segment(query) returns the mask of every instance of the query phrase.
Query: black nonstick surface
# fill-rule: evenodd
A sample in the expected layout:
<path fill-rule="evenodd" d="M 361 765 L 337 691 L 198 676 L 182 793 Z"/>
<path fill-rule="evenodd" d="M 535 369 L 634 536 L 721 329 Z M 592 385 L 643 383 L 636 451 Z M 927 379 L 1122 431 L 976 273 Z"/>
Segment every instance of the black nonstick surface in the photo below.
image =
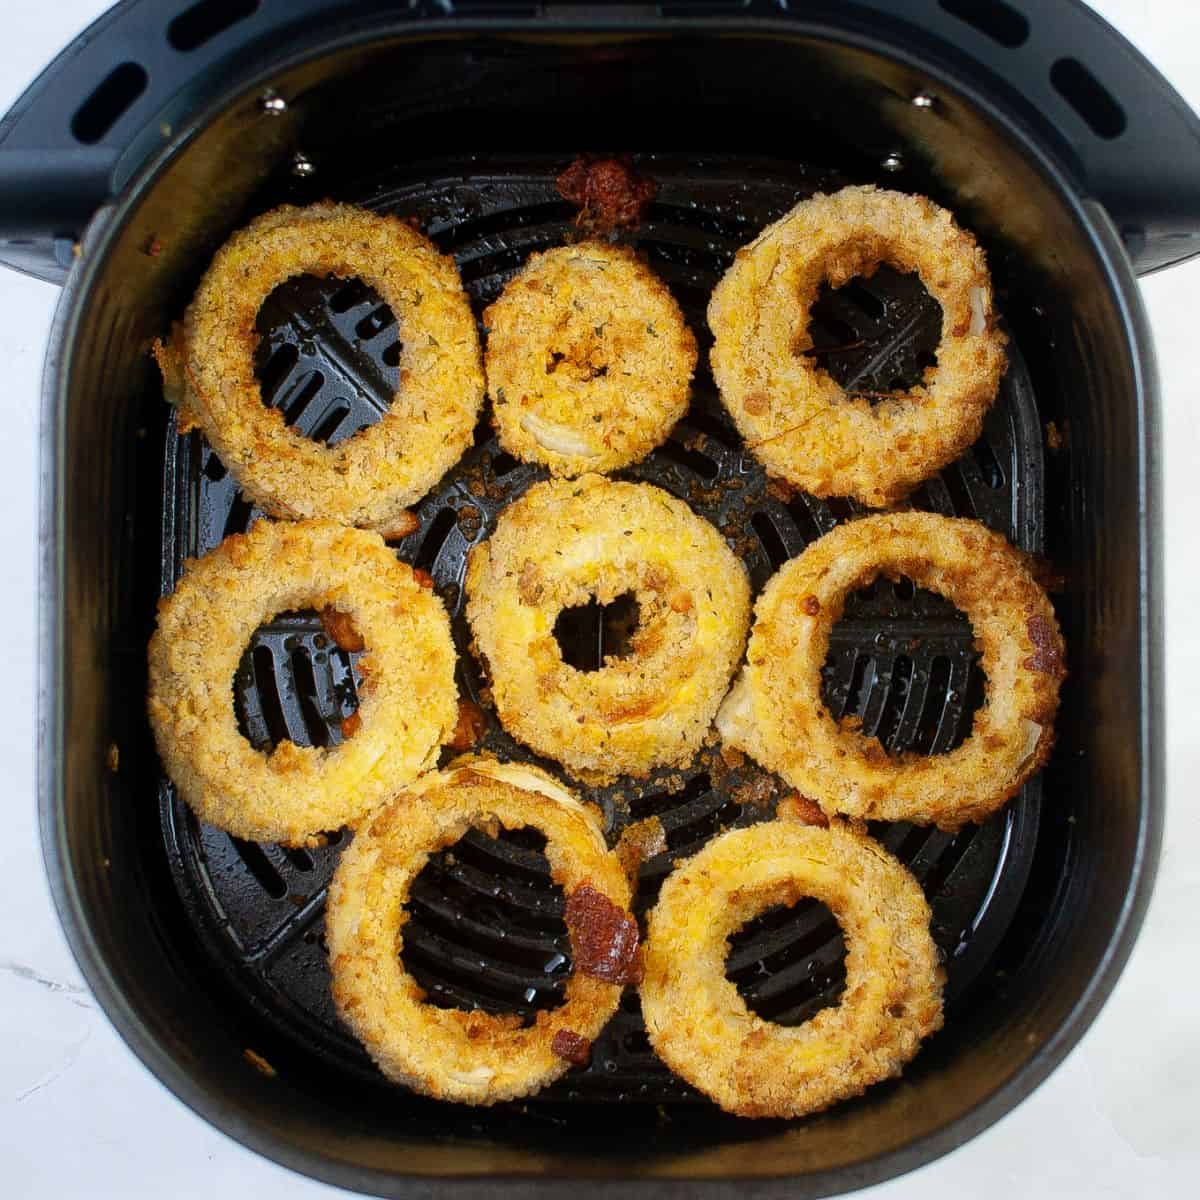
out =
<path fill-rule="evenodd" d="M 639 165 L 661 185 L 646 222 L 629 239 L 670 286 L 702 346 L 691 409 L 664 446 L 622 476 L 664 487 L 715 524 L 746 564 L 756 593 L 778 566 L 835 525 L 864 511 L 851 501 L 819 500 L 772 485 L 726 419 L 707 368 L 706 300 L 737 249 L 806 194 L 845 182 L 831 174 L 763 160 L 647 157 Z M 179 895 L 215 967 L 279 1033 L 348 1073 L 375 1075 L 374 1067 L 333 1013 L 323 938 L 325 890 L 346 835 L 333 833 L 326 849 L 298 850 L 242 842 L 196 821 L 164 777 L 160 789 L 163 842 Z M 435 856 L 418 881 L 405 934 L 405 961 L 436 1003 L 528 1013 L 556 1002 L 571 964 L 561 899 L 530 836 L 470 834 L 455 848 Z M 944 752 L 965 737 L 984 686 L 968 622 L 940 598 L 882 580 L 852 599 L 832 638 L 824 692 L 834 714 L 854 714 L 891 749 Z M 263 396 L 308 435 L 334 443 L 379 418 L 397 384 L 398 330 L 389 310 L 360 282 L 303 278 L 278 289 L 260 313 Z M 407 180 L 394 175 L 338 192 L 340 198 L 411 218 L 457 262 L 478 317 L 531 252 L 574 237 L 573 209 L 556 195 L 553 176 L 566 162 L 547 160 L 425 164 Z M 1040 786 L 1035 778 L 1003 813 L 955 835 L 895 823 L 872 830 L 918 877 L 932 903 L 934 936 L 945 957 L 950 1022 L 1008 927 L 1027 878 L 1037 832 Z M 544 473 L 501 452 L 484 415 L 469 453 L 417 507 L 421 528 L 395 545 L 401 558 L 429 571 L 451 614 L 460 656 L 458 685 L 489 717 L 483 748 L 507 759 L 539 761 L 501 731 L 488 705 L 487 682 L 470 650 L 461 587 L 468 548 L 489 535 L 498 513 Z M 283 614 L 255 634 L 233 685 L 242 727 L 255 744 L 337 744 L 341 719 L 355 709 L 354 657 L 329 644 L 313 614 Z M 911 497 L 915 508 L 977 518 L 1032 553 L 1042 550 L 1042 427 L 1019 349 L 1010 344 L 1010 366 L 980 442 Z M 656 814 L 665 828 L 669 849 L 641 868 L 637 906 L 644 913 L 672 865 L 722 829 L 767 819 L 786 788 L 748 762 L 727 762 L 714 743 L 686 770 L 580 792 L 603 809 L 611 842 L 632 821 Z M 918 374 L 936 340 L 941 311 L 913 278 L 883 270 L 822 299 L 814 331 L 820 360 L 850 388 L 882 392 Z M 756 1012 L 792 1024 L 837 998 L 844 978 L 839 928 L 820 905 L 765 913 L 736 937 L 728 971 Z M 166 432 L 162 531 L 163 592 L 173 589 L 185 558 L 203 553 L 260 517 L 198 434 L 178 439 L 173 419 Z M 584 1070 L 575 1070 L 541 1095 L 549 1100 L 706 1101 L 673 1077 L 650 1051 L 632 988 Z M 575 623 L 566 652 L 581 666 L 598 666 L 615 633 L 596 610 Z"/>

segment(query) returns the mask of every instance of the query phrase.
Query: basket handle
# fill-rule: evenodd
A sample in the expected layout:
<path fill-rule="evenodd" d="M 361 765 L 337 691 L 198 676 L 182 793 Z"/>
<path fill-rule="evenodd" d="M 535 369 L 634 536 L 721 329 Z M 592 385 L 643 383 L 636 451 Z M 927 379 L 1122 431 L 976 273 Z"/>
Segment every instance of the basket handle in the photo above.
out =
<path fill-rule="evenodd" d="M 137 168 L 174 136 L 189 117 L 228 89 L 230 82 L 267 64 L 272 57 L 298 50 L 336 30 L 382 14 L 412 21 L 446 16 L 456 6 L 432 0 L 132 0 L 123 0 L 84 31 L 45 69 L 0 122 L 0 264 L 61 284 L 74 259 L 74 246 L 95 211 L 120 192 Z"/>
<path fill-rule="evenodd" d="M 1048 148 L 1083 191 L 1107 209 L 1139 274 L 1200 255 L 1200 122 L 1181 97 L 1135 48 L 1079 0 L 684 0 L 613 4 L 520 0 L 123 0 L 62 52 L 0 122 L 0 263 L 60 283 L 72 265 L 75 243 L 89 220 L 184 123 L 237 79 L 294 50 L 367 20 L 392 25 L 443 24 L 451 17 L 458 28 L 540 23 L 544 28 L 693 29 L 715 23 L 784 31 L 847 29 L 950 69 L 989 94 Z"/>

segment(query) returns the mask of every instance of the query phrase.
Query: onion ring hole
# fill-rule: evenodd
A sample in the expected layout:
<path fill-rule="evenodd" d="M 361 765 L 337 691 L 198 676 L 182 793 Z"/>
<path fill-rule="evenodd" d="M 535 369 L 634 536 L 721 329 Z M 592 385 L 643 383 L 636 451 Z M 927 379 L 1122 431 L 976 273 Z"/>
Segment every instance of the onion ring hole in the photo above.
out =
<path fill-rule="evenodd" d="M 821 675 L 821 699 L 830 714 L 841 723 L 864 722 L 860 732 L 876 737 L 891 758 L 907 751 L 929 756 L 946 754 L 960 746 L 971 733 L 974 716 L 985 700 L 986 677 L 969 618 L 949 600 L 902 577 L 895 581 L 881 579 L 848 595 L 844 612 L 831 631 L 829 650 Z M 951 641 L 945 652 L 925 645 L 922 638 L 895 625 L 914 618 L 941 626 L 939 641 Z M 963 647 L 967 647 L 966 684 L 961 691 L 954 686 L 963 675 Z M 864 626 L 877 629 L 872 640 L 864 631 Z"/>
<path fill-rule="evenodd" d="M 809 897 L 792 906 L 772 905 L 750 920 L 729 938 L 729 953 L 726 960 L 726 978 L 733 983 L 749 1009 L 764 1020 L 783 1026 L 799 1026 L 824 1009 L 839 1005 L 846 985 L 846 954 L 843 934 L 827 904 Z"/>
<path fill-rule="evenodd" d="M 884 263 L 868 281 L 857 277 L 837 288 L 824 281 L 810 310 L 811 346 L 801 353 L 814 360 L 849 394 L 863 397 L 874 407 L 890 393 L 904 393 L 923 382 L 926 371 L 937 366 L 937 348 L 940 338 L 941 309 L 915 272 L 903 274 Z"/>
<path fill-rule="evenodd" d="M 554 634 L 566 664 L 580 671 L 589 672 L 601 669 L 607 659 L 628 658 L 634 651 L 633 638 L 640 624 L 640 607 L 633 592 L 629 592 L 617 597 L 609 604 L 601 604 L 594 598 L 587 604 L 563 609 L 555 621 Z"/>
<path fill-rule="evenodd" d="M 282 612 L 254 632 L 233 677 L 234 711 L 239 731 L 256 750 L 270 754 L 281 741 L 327 749 L 347 741 L 357 731 L 360 677 L 356 665 L 365 648 L 348 617 L 339 614 L 341 628 L 336 641 L 316 611 Z M 299 729 L 288 719 L 279 679 L 284 681 L 283 693 L 291 692 L 304 725 Z M 309 630 L 319 624 L 323 630 L 314 634 Z"/>
<path fill-rule="evenodd" d="M 519 1014 L 524 1028 L 532 1026 L 538 1012 L 559 1008 L 565 1001 L 565 983 L 572 971 L 570 938 L 563 916 L 564 893 L 552 880 L 544 853 L 547 838 L 535 828 L 499 829 L 495 835 L 477 827 L 468 831 L 457 843 L 432 854 L 413 882 L 400 959 L 404 968 L 425 991 L 427 1004 L 440 1008 Z M 460 868 L 476 877 L 484 875 L 493 880 L 490 896 L 467 883 L 455 872 Z M 538 908 L 517 905 L 508 898 L 515 893 L 538 898 Z M 511 848 L 527 861 L 516 865 L 504 854 Z"/>
<path fill-rule="evenodd" d="M 332 447 L 378 422 L 391 404 L 400 384 L 400 362 L 403 346 L 396 336 L 397 321 L 394 312 L 375 289 L 359 278 L 322 277 L 306 273 L 287 280 L 275 288 L 260 307 L 255 324 L 259 339 L 253 361 L 264 407 L 281 409 L 288 424 L 312 440 Z"/>

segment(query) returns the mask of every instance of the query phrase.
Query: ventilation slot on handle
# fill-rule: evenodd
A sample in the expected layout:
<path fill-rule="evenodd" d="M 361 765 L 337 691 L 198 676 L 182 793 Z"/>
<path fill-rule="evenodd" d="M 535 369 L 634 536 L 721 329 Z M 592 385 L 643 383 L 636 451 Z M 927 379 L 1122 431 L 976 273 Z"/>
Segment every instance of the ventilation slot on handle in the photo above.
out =
<path fill-rule="evenodd" d="M 1096 135 L 1107 140 L 1118 137 L 1126 128 L 1126 116 L 1120 105 L 1111 94 L 1082 63 L 1072 57 L 1057 59 L 1051 68 L 1050 77 L 1054 87 Z"/>
<path fill-rule="evenodd" d="M 115 68 L 91 94 L 76 112 L 71 124 L 72 133 L 79 142 L 89 145 L 99 143 L 146 89 L 149 79 L 147 72 L 139 63 L 125 62 Z"/>
<path fill-rule="evenodd" d="M 187 52 L 197 49 L 218 35 L 244 19 L 254 14 L 259 8 L 259 0 L 201 0 L 175 18 L 167 28 L 168 43 L 177 50 Z"/>
<path fill-rule="evenodd" d="M 1003 46 L 1016 49 L 1027 41 L 1030 31 L 1029 22 L 1023 14 L 1001 0 L 939 0 L 941 8 Z"/>

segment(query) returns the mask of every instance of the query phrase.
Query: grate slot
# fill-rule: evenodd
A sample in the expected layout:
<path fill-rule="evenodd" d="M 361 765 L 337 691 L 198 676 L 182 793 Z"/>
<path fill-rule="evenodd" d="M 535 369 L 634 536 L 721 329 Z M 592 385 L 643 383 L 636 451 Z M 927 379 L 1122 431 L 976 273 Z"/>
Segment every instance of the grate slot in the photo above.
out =
<path fill-rule="evenodd" d="M 230 840 L 243 864 L 262 890 L 274 900 L 281 899 L 287 895 L 287 884 L 261 848 L 254 843 L 231 837 Z"/>

